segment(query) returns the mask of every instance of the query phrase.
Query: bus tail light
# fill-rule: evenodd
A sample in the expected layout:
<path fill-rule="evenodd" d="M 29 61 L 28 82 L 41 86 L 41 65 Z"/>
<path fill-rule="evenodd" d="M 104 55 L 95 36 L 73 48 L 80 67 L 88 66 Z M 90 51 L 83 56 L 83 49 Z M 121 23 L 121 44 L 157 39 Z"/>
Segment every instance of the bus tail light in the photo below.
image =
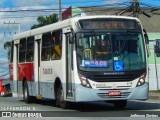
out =
<path fill-rule="evenodd" d="M 88 88 L 91 88 L 91 86 L 89 82 L 85 76 L 81 74 L 79 74 L 80 79 L 81 81 L 81 85 Z"/>
<path fill-rule="evenodd" d="M 145 73 L 141 75 L 137 84 L 137 87 L 143 85 L 145 82 L 146 74 Z"/>

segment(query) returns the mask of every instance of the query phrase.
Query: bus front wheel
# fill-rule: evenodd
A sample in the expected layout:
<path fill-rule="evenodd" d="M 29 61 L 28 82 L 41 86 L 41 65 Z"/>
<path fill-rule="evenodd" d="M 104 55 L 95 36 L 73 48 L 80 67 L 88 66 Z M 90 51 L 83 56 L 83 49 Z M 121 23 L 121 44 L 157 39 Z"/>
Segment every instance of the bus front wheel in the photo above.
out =
<path fill-rule="evenodd" d="M 69 107 L 69 103 L 68 102 L 64 100 L 64 93 L 61 85 L 57 88 L 56 93 L 56 106 L 59 106 L 63 109 L 65 109 Z"/>

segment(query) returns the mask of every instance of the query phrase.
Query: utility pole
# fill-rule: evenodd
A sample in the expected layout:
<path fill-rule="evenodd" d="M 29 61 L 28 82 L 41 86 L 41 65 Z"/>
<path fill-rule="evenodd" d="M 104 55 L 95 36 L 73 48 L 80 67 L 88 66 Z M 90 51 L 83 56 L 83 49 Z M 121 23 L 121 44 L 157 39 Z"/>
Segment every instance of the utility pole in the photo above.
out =
<path fill-rule="evenodd" d="M 62 10 L 61 5 L 61 3 L 62 5 L 61 0 L 59 0 L 59 19 L 61 22 L 62 18 Z"/>
<path fill-rule="evenodd" d="M 132 0 L 132 7 L 133 13 L 133 17 L 138 17 L 139 9 L 139 4 L 138 0 Z"/>
<path fill-rule="evenodd" d="M 6 22 L 3 23 L 9 25 L 13 25 L 17 24 L 18 26 L 18 33 L 22 32 L 21 31 L 20 24 L 22 23 L 18 22 L 13 21 L 15 22 L 11 22 L 9 21 L 8 23 Z"/>

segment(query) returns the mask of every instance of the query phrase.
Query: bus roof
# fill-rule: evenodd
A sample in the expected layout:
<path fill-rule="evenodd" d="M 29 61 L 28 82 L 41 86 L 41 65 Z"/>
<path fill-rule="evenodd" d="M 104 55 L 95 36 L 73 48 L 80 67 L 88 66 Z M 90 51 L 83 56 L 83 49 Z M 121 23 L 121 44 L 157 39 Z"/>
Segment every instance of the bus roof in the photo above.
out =
<path fill-rule="evenodd" d="M 102 18 L 114 18 L 129 19 L 135 20 L 139 22 L 140 22 L 138 18 L 125 16 L 121 16 L 109 15 L 97 15 L 95 16 L 82 16 L 70 18 L 62 21 L 51 24 L 41 27 L 34 29 L 24 32 L 17 34 L 16 33 L 13 37 L 13 40 L 16 40 L 27 37 L 32 36 L 38 35 L 44 33 L 51 31 L 56 30 L 67 27 L 72 26 L 74 30 L 75 23 L 74 25 L 74 23 L 81 19 L 87 19 Z"/>

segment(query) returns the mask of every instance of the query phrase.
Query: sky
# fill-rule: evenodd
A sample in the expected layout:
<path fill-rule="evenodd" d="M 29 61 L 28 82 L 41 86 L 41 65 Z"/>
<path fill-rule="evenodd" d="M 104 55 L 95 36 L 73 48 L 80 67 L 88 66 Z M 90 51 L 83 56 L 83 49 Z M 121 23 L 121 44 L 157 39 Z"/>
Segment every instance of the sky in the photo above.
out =
<path fill-rule="evenodd" d="M 16 33 L 18 33 L 19 29 L 18 24 L 10 24 L 13 23 L 20 23 L 20 31 L 23 32 L 29 30 L 32 25 L 37 23 L 37 22 L 36 18 L 41 15 L 46 16 L 54 13 L 58 13 L 59 4 L 59 0 L 0 0 L 0 47 L 0 78 L 2 77 L 7 78 L 8 76 L 2 76 L 6 74 L 8 73 L 8 61 L 7 50 L 6 50 L 3 48 L 3 44 L 7 41 L 8 41 L 12 40 L 12 36 Z M 133 0 L 66 0 L 62 0 L 62 11 L 71 6 L 77 7 L 92 6 L 104 6 L 104 5 L 108 6 L 110 5 L 115 7 L 119 6 L 116 4 L 120 3 L 124 3 L 128 4 Z M 142 5 L 148 6 L 159 7 L 160 9 L 160 0 L 139 0 L 141 6 Z M 56 10 L 41 12 L 43 11 L 31 12 L 32 11 L 14 12 L 17 10 L 33 10 L 37 9 L 54 9 Z"/>

